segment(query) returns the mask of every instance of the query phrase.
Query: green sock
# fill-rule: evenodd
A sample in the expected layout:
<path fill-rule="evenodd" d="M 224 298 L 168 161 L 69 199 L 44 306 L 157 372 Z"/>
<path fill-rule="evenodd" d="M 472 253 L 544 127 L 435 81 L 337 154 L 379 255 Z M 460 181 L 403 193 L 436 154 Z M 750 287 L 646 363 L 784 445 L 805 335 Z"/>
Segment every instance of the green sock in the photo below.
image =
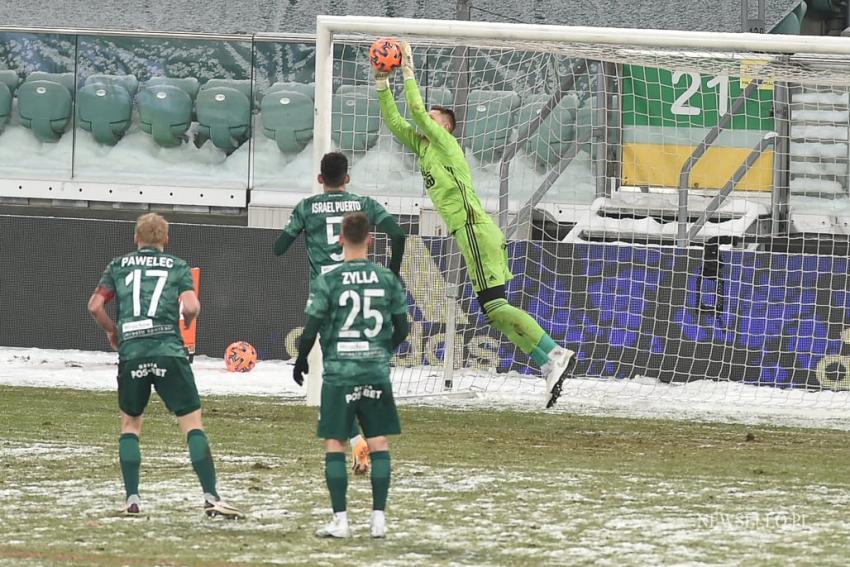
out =
<path fill-rule="evenodd" d="M 334 513 L 346 511 L 346 497 L 348 478 L 345 453 L 339 452 L 327 452 L 325 456 L 325 476 L 331 499 L 332 507 Z"/>
<path fill-rule="evenodd" d="M 203 490 L 205 494 L 210 494 L 218 499 L 218 494 L 216 490 L 216 477 L 215 468 L 208 440 L 203 430 L 195 429 L 188 432 L 187 437 L 190 458 L 194 470 L 200 481 Z"/>
<path fill-rule="evenodd" d="M 140 471 L 141 457 L 139 438 L 137 435 L 130 433 L 123 433 L 119 439 L 119 459 L 125 488 L 126 496 L 138 493 Z"/>
<path fill-rule="evenodd" d="M 391 470 L 390 455 L 388 451 L 371 452 L 371 481 L 373 496 L 373 510 L 385 510 L 391 478 Z"/>
<path fill-rule="evenodd" d="M 489 323 L 506 335 L 510 341 L 520 348 L 525 354 L 530 355 L 537 365 L 542 365 L 548 361 L 548 351 L 538 347 L 547 334 L 530 315 L 524 311 L 508 304 L 506 300 L 501 298 L 489 301 L 483 306 Z"/>

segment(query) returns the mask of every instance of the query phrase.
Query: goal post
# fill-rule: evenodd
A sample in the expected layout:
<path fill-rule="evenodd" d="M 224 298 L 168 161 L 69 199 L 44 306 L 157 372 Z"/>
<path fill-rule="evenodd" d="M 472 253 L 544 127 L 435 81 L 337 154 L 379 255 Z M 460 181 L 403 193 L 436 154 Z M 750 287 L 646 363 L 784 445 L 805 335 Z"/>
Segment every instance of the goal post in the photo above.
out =
<path fill-rule="evenodd" d="M 411 245 L 403 269 L 409 288 L 414 332 L 395 364 L 394 380 L 403 394 L 437 394 L 445 389 L 522 394 L 542 390 L 538 367 L 486 322 L 464 273 L 456 283 L 453 268 L 460 259 L 435 217 L 414 158 L 383 126 L 366 51 L 373 40 L 386 35 L 409 41 L 413 48 L 417 81 L 426 104 L 456 106 L 465 120 L 459 138 L 471 168 L 474 186 L 485 207 L 508 235 L 512 280 L 506 288 L 509 302 L 528 311 L 557 342 L 578 351 L 580 379 L 570 384 L 571 395 L 610 396 L 623 389 L 640 396 L 674 395 L 666 383 L 706 380 L 716 385 L 711 392 L 692 390 L 694 398 L 726 395 L 731 382 L 805 389 L 850 389 L 850 340 L 845 341 L 844 326 L 850 328 L 847 259 L 823 253 L 817 242 L 830 239 L 830 218 L 849 214 L 850 42 L 847 38 L 580 27 L 390 18 L 318 16 L 317 21 L 314 158 L 336 148 L 351 157 L 351 190 L 391 202 L 411 232 Z M 399 72 L 390 81 L 400 113 L 407 112 Z M 793 218 L 800 236 L 788 237 Z"/>

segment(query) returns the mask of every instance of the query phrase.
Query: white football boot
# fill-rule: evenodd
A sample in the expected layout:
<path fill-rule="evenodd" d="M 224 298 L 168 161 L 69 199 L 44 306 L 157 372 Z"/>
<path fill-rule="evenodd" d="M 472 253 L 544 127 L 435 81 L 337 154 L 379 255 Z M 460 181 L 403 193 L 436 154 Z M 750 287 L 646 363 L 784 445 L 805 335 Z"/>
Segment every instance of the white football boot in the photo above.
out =
<path fill-rule="evenodd" d="M 331 521 L 324 526 L 316 530 L 315 535 L 321 538 L 351 538 L 351 532 L 346 512 L 341 512 L 339 513 L 335 513 Z"/>
<path fill-rule="evenodd" d="M 371 518 L 371 523 L 370 532 L 372 538 L 386 538 L 386 521 L 384 511 L 377 510 L 373 510 Z"/>
<path fill-rule="evenodd" d="M 210 494 L 210 497 L 205 497 L 204 508 L 205 514 L 209 517 L 215 517 L 219 516 L 228 519 L 237 519 L 244 518 L 244 513 L 238 509 L 228 504 L 222 500 L 215 500 Z"/>
<path fill-rule="evenodd" d="M 546 409 L 554 406 L 561 392 L 563 382 L 571 373 L 576 363 L 575 352 L 565 348 L 557 347 L 549 353 L 549 361 L 542 368 L 542 374 L 546 381 L 545 404 Z"/>
<path fill-rule="evenodd" d="M 136 494 L 128 496 L 125 502 L 125 505 L 120 512 L 121 515 L 132 517 L 138 517 L 140 514 L 140 506 L 141 504 L 139 496 Z"/>

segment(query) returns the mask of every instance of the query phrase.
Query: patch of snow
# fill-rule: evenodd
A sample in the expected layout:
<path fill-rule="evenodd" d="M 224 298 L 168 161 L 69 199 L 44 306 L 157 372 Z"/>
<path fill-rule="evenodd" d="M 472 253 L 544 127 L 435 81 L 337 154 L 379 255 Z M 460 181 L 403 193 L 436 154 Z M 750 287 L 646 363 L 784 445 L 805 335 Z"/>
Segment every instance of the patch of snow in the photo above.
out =
<path fill-rule="evenodd" d="M 646 377 L 626 380 L 579 377 L 565 382 L 561 399 L 551 412 L 609 416 L 762 423 L 808 427 L 824 427 L 850 430 L 850 392 L 810 391 L 762 387 L 734 382 L 700 380 L 685 384 L 665 384 Z M 505 374 L 467 370 L 457 371 L 452 392 L 442 392 L 442 373 L 440 369 L 416 368 L 394 368 L 392 378 L 400 404 L 411 403 L 454 409 L 543 411 L 543 384 L 540 378 L 509 373 Z M 117 356 L 113 353 L 66 350 L 29 349 L 5 347 L 0 349 L 0 385 L 69 388 L 92 390 L 114 390 Z M 199 391 L 204 395 L 238 395 L 288 398 L 294 401 L 302 399 L 306 389 L 295 385 L 291 378 L 291 363 L 281 361 L 262 361 L 249 373 L 230 373 L 225 370 L 222 361 L 205 357 L 196 357 L 193 367 Z M 416 396 L 407 401 L 404 396 Z"/>

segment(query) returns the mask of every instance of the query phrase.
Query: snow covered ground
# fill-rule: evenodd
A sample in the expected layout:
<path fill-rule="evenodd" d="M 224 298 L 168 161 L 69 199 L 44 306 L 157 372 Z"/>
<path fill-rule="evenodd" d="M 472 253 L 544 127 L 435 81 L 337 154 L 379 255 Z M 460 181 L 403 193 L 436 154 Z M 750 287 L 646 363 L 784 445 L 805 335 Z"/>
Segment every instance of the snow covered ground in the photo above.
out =
<path fill-rule="evenodd" d="M 607 380 L 595 378 L 576 378 L 565 383 L 564 392 L 556 408 L 550 411 L 589 415 L 773 424 L 804 427 L 821 427 L 850 430 L 850 392 L 811 392 L 762 387 L 729 382 L 699 381 L 688 384 L 664 384 L 648 377 L 629 380 Z M 394 390 L 402 403 L 413 403 L 465 410 L 499 409 L 526 411 L 542 411 L 542 380 L 528 376 L 465 371 L 456 372 L 454 392 L 441 392 L 442 368 L 398 368 L 393 373 Z M 0 385 L 98 390 L 115 389 L 117 354 L 104 352 L 0 347 Z M 294 384 L 291 378 L 291 363 L 282 361 L 261 361 L 254 370 L 245 374 L 227 373 L 221 360 L 198 356 L 192 364 L 201 395 L 234 395 L 275 397 L 301 402 L 306 390 Z"/>

